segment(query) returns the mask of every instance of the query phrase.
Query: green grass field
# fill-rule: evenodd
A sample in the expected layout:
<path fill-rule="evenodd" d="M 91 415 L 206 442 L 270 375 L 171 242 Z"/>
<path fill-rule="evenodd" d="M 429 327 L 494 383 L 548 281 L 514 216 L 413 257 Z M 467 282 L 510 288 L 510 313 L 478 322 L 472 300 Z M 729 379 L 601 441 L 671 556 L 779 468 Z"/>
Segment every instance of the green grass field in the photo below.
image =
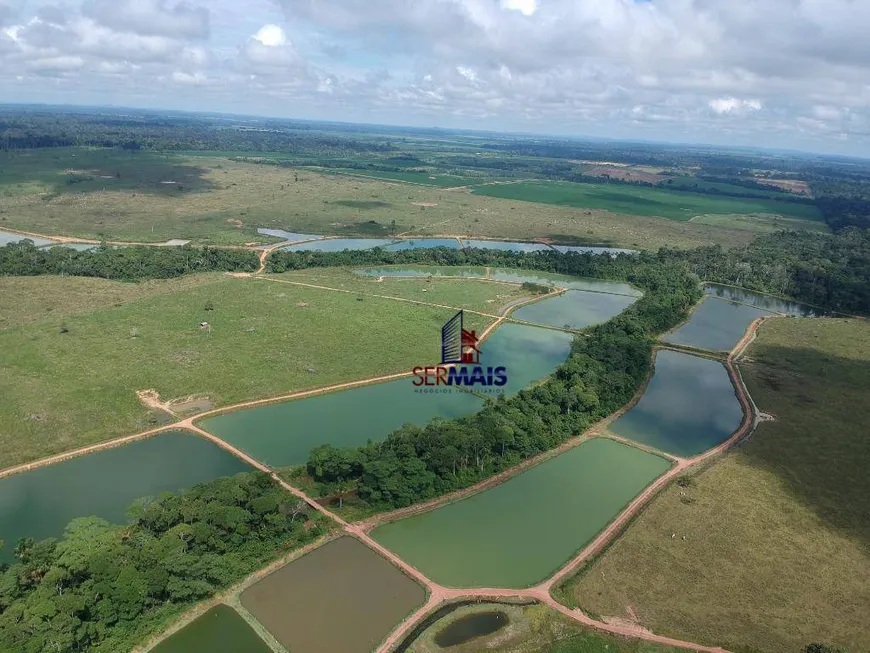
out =
<path fill-rule="evenodd" d="M 691 219 L 691 223 L 730 228 L 741 229 L 758 233 L 772 233 L 783 229 L 812 231 L 822 233 L 831 233 L 827 223 L 786 217 L 772 214 L 707 214 L 695 216 Z"/>
<path fill-rule="evenodd" d="M 191 279 L 163 282 L 165 293 L 149 295 L 132 285 L 126 298 L 116 285 L 110 285 L 121 306 L 73 306 L 71 301 L 39 322 L 24 323 L 37 312 L 49 313 L 30 297 L 18 313 L 4 309 L 6 321 L 18 324 L 0 332 L 0 466 L 4 467 L 117 436 L 133 433 L 152 425 L 153 417 L 139 404 L 134 391 L 154 387 L 164 399 L 206 394 L 216 406 L 405 370 L 428 358 L 438 358 L 441 326 L 453 314 L 452 310 L 253 279 L 212 276 L 198 284 Z M 506 291 L 503 285 L 468 281 L 455 299 L 478 306 Z M 61 295 L 69 279 L 61 278 L 14 279 L 21 295 L 26 284 L 50 298 Z M 400 279 L 377 284 L 385 295 L 394 283 L 401 292 L 412 288 Z M 491 319 L 468 315 L 471 328 L 483 328 Z M 444 282 L 432 281 L 432 293 L 449 300 L 449 292 L 437 290 Z M 210 331 L 200 330 L 199 321 L 209 321 Z M 209 301 L 214 310 L 204 310 Z"/>
<path fill-rule="evenodd" d="M 188 276 L 165 280 L 150 280 L 134 283 L 107 280 L 99 278 L 46 276 L 28 277 L 0 276 L 0 294 L 3 298 L 0 308 L 0 331 L 31 323 L 50 319 L 58 321 L 71 316 L 90 312 L 99 308 L 117 307 L 144 298 L 192 289 L 204 284 L 212 283 L 223 276 L 219 273 Z"/>
<path fill-rule="evenodd" d="M 278 240 L 257 234 L 258 226 L 308 233 L 344 235 L 377 235 L 406 232 L 416 235 L 451 234 L 522 239 L 549 238 L 594 244 L 655 249 L 662 246 L 690 247 L 713 243 L 729 246 L 747 243 L 753 234 L 745 230 L 666 220 L 654 217 L 616 214 L 592 208 L 583 209 L 476 195 L 468 191 L 393 183 L 373 178 L 332 174 L 234 161 L 214 155 L 135 153 L 78 148 L 25 151 L 5 160 L 0 180 L 0 227 L 50 234 L 113 240 L 155 242 L 181 237 L 202 244 L 240 244 Z M 471 179 L 446 176 L 443 184 L 454 185 Z M 511 185 L 482 187 L 495 190 Z M 162 182 L 179 181 L 182 187 Z"/>
<path fill-rule="evenodd" d="M 749 195 L 756 197 L 776 199 L 786 197 L 795 197 L 793 194 L 772 188 L 761 189 L 757 188 L 750 188 L 727 183 L 708 181 L 686 176 L 678 176 L 674 177 L 670 177 L 661 182 L 661 187 L 669 189 L 675 188 L 692 191 L 696 189 L 701 190 L 711 190 L 726 193 Z"/>
<path fill-rule="evenodd" d="M 561 182 L 530 182 L 526 183 L 481 186 L 473 189 L 473 194 L 533 202 L 565 205 L 634 215 L 666 217 L 673 220 L 686 221 L 697 215 L 706 214 L 740 214 L 757 213 L 776 214 L 808 221 L 822 221 L 822 216 L 815 206 L 762 198 L 742 198 L 681 192 L 658 188 L 609 184 L 596 184 Z"/>
<path fill-rule="evenodd" d="M 418 278 L 386 278 L 382 281 L 369 277 L 359 275 L 350 270 L 329 268 L 320 270 L 313 269 L 265 275 L 267 278 L 304 283 L 369 294 L 385 295 L 451 306 L 493 314 L 513 300 L 531 295 L 528 291 L 522 291 L 519 285 L 482 281 L 469 283 L 465 280 L 422 277 Z"/>
<path fill-rule="evenodd" d="M 373 170 L 351 169 L 331 171 L 327 169 L 322 171 L 328 174 L 343 174 L 354 176 L 370 177 L 376 179 L 416 184 L 438 188 L 449 188 L 484 183 L 491 180 L 487 176 L 474 177 L 453 175 L 436 172 L 414 172 L 410 171 L 390 172 Z"/>
<path fill-rule="evenodd" d="M 870 595 L 866 579 L 870 578 L 869 448 L 870 418 L 863 408 L 870 389 L 870 324 L 861 320 L 780 318 L 764 324 L 740 368 L 758 408 L 776 416 L 776 421 L 762 423 L 750 441 L 693 478 L 689 487 L 672 486 L 656 498 L 618 541 L 565 588 L 573 603 L 598 614 L 635 618 L 656 632 L 743 652 L 794 653 L 813 641 L 840 646 L 854 652 L 870 650 Z"/>

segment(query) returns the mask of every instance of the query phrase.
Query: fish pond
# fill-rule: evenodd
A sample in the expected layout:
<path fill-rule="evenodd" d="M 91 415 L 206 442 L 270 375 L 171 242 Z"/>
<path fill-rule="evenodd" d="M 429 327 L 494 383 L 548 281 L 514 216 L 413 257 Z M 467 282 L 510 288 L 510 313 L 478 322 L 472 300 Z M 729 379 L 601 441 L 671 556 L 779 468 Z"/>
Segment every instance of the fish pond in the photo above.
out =
<path fill-rule="evenodd" d="M 587 246 L 576 246 L 552 245 L 552 248 L 562 253 L 567 253 L 572 252 L 581 254 L 585 253 L 596 254 L 594 255 L 605 253 L 613 255 L 622 254 L 634 254 L 638 253 L 637 250 L 618 248 Z"/>
<path fill-rule="evenodd" d="M 519 252 L 553 251 L 549 245 L 539 243 L 506 241 L 473 239 L 468 239 L 462 238 L 462 248 L 496 249 L 495 250 Z"/>
<path fill-rule="evenodd" d="M 152 649 L 150 653 L 272 653 L 272 650 L 234 609 L 224 604 L 219 604 L 206 612 Z"/>
<path fill-rule="evenodd" d="M 562 294 L 519 307 L 511 313 L 511 318 L 539 324 L 572 329 L 580 329 L 604 322 L 617 315 L 636 301 L 633 296 L 574 290 L 570 290 Z"/>
<path fill-rule="evenodd" d="M 743 304 L 707 296 L 696 308 L 691 315 L 689 321 L 663 337 L 665 342 L 716 351 L 729 351 L 738 343 L 745 333 L 752 321 L 760 317 L 771 315 L 771 312 Z"/>
<path fill-rule="evenodd" d="M 705 285 L 704 291 L 708 296 L 745 304 L 767 311 L 805 317 L 820 316 L 826 314 L 823 310 L 801 303 L 736 287 L 710 283 Z"/>
<path fill-rule="evenodd" d="M 497 632 L 509 624 L 508 614 L 500 610 L 494 610 L 483 612 L 478 612 L 459 617 L 443 628 L 434 636 L 434 643 L 443 648 L 451 647 L 466 643 L 474 639 Z"/>
<path fill-rule="evenodd" d="M 0 230 L 0 246 L 4 246 L 11 243 L 15 243 L 24 240 L 31 240 L 35 246 L 42 246 L 54 244 L 54 241 L 48 239 L 23 235 L 11 232 Z"/>
<path fill-rule="evenodd" d="M 435 417 L 450 419 L 475 413 L 483 406 L 483 399 L 458 388 L 417 388 L 411 376 L 392 381 L 242 410 L 204 419 L 200 426 L 270 466 L 287 466 L 304 464 L 313 448 L 323 444 L 339 446 L 360 446 L 371 440 L 382 440 L 391 432 L 406 423 L 424 425 Z M 570 350 L 571 336 L 562 332 L 514 324 L 500 326 L 481 346 L 481 366 L 507 366 L 508 383 L 500 391 L 511 393 L 547 376 L 566 359 Z"/>
<path fill-rule="evenodd" d="M 402 239 L 384 247 L 385 250 L 392 251 L 397 251 L 443 247 L 451 249 L 459 249 L 459 244 L 456 238 L 451 238 L 441 239 L 433 238 L 431 239 Z"/>
<path fill-rule="evenodd" d="M 422 587 L 377 553 L 352 537 L 343 536 L 320 547 L 274 572 L 242 593 L 241 603 L 285 648 L 296 653 L 335 651 L 345 653 L 366 653 L 372 650 L 410 613 L 425 602 L 426 592 Z"/>
<path fill-rule="evenodd" d="M 325 236 L 319 235 L 291 232 L 279 229 L 262 228 L 258 228 L 257 231 L 260 234 L 284 239 L 286 241 L 291 242 L 323 239 Z"/>
<path fill-rule="evenodd" d="M 360 250 L 371 249 L 375 247 L 382 247 L 395 241 L 392 239 L 378 239 L 374 238 L 366 239 L 334 238 L 336 239 L 326 239 L 282 247 L 281 251 L 311 251 L 334 252 L 346 250 Z"/>
<path fill-rule="evenodd" d="M 32 537 L 38 539 L 61 536 L 69 521 L 77 517 L 97 516 L 114 523 L 126 523 L 126 511 L 136 499 L 184 489 L 200 483 L 250 470 L 249 466 L 213 443 L 189 432 L 171 432 L 6 477 L 0 479 L 0 538 L 8 544 L 0 552 L 0 562 L 12 560 L 12 549 L 19 538 Z"/>
<path fill-rule="evenodd" d="M 483 367 L 506 366 L 508 382 L 502 389 L 506 394 L 513 394 L 534 382 L 539 381 L 550 375 L 556 368 L 566 360 L 570 352 L 573 336 L 569 333 L 516 324 L 502 324 L 480 346 L 481 355 L 480 362 Z"/>
<path fill-rule="evenodd" d="M 669 468 L 670 463 L 663 458 L 608 439 L 593 439 L 524 472 L 500 485 L 441 508 L 384 525 L 374 530 L 372 536 L 435 581 L 451 587 L 528 587 L 547 578 L 594 538 L 641 491 Z"/>
<path fill-rule="evenodd" d="M 200 427 L 214 434 L 258 460 L 275 467 L 305 464 L 313 448 L 323 444 L 338 446 L 360 446 L 371 440 L 382 440 L 392 431 L 407 423 L 423 425 L 436 416 L 448 419 L 476 413 L 482 406 L 483 400 L 467 392 L 455 390 L 442 394 L 417 394 L 410 377 L 382 383 L 279 403 L 241 410 L 202 420 Z"/>
<path fill-rule="evenodd" d="M 743 411 L 725 367 L 720 362 L 669 350 L 659 350 L 656 355 L 654 374 L 639 402 L 626 413 L 611 424 L 610 430 L 619 435 L 681 457 L 692 457 L 718 445 L 736 431 L 743 418 Z"/>

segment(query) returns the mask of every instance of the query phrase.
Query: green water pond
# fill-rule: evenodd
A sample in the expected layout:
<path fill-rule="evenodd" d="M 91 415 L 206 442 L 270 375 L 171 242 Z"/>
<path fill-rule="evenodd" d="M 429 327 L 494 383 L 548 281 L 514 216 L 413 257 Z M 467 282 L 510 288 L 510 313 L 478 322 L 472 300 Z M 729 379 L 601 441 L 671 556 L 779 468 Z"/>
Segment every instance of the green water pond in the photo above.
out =
<path fill-rule="evenodd" d="M 478 412 L 483 400 L 466 392 L 456 391 L 449 394 L 419 395 L 408 378 L 285 402 L 236 411 L 202 420 L 199 426 L 223 439 L 258 460 L 275 467 L 305 464 L 313 448 L 323 444 L 339 446 L 363 446 L 367 441 L 384 439 L 389 433 L 407 423 L 422 425 L 435 417 L 453 418 Z"/>
<path fill-rule="evenodd" d="M 271 653 L 272 650 L 233 608 L 223 604 L 219 604 L 209 610 L 151 650 L 151 653 Z"/>
<path fill-rule="evenodd" d="M 824 311 L 801 303 L 736 287 L 710 283 L 705 285 L 704 292 L 709 296 L 749 304 L 757 308 L 767 311 L 805 317 L 825 315 Z"/>
<path fill-rule="evenodd" d="M 709 296 L 702 300 L 687 322 L 663 338 L 665 342 L 689 346 L 712 351 L 729 351 L 739 342 L 753 320 L 773 313 L 754 307 Z"/>
<path fill-rule="evenodd" d="M 0 538 L 7 544 L 0 552 L 0 562 L 12 562 L 12 550 L 20 537 L 31 537 L 38 539 L 61 536 L 69 521 L 77 517 L 97 516 L 114 523 L 126 523 L 126 510 L 138 498 L 158 495 L 163 492 L 175 492 L 200 483 L 250 470 L 249 466 L 213 443 L 190 433 L 170 431 L 150 438 L 10 476 L 0 479 Z"/>
<path fill-rule="evenodd" d="M 574 290 L 570 290 L 560 295 L 544 299 L 518 308 L 510 314 L 513 318 L 538 324 L 575 329 L 581 329 L 605 322 L 623 311 L 637 300 L 631 296 Z"/>
<path fill-rule="evenodd" d="M 272 466 L 287 466 L 305 463 L 314 447 L 324 444 L 339 446 L 360 446 L 371 440 L 382 440 L 391 432 L 406 423 L 423 425 L 435 417 L 447 419 L 473 414 L 482 408 L 483 399 L 460 389 L 420 388 L 414 386 L 412 376 L 408 378 L 238 411 L 202 420 L 199 425 L 256 458 Z M 508 383 L 502 390 L 511 394 L 548 375 L 567 358 L 572 336 L 561 332 L 522 325 L 508 324 L 497 329 L 481 346 L 481 366 L 507 366 Z"/>
<path fill-rule="evenodd" d="M 526 587 L 544 580 L 593 539 L 639 493 L 671 465 L 665 459 L 611 440 L 594 438 L 491 489 L 438 509 L 381 526 L 372 532 L 373 537 L 438 583 L 453 587 Z"/>
<path fill-rule="evenodd" d="M 240 597 L 242 605 L 288 650 L 294 653 L 367 653 L 375 649 L 393 628 L 427 599 L 424 588 L 379 554 L 352 536 L 343 536 L 329 542 L 270 574 L 243 592 Z"/>
<path fill-rule="evenodd" d="M 639 402 L 611 425 L 610 429 L 619 435 L 672 454 L 684 457 L 695 456 L 723 442 L 739 427 L 743 417 L 743 411 L 725 367 L 720 362 L 668 350 L 659 350 L 656 355 L 654 375 Z"/>

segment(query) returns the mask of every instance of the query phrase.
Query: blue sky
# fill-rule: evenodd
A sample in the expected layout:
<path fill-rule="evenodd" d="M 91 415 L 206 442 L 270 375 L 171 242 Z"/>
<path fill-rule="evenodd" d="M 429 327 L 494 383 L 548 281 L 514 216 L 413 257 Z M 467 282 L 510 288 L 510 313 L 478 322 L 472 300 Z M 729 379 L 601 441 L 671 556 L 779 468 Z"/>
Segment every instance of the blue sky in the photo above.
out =
<path fill-rule="evenodd" d="M 0 0 L 0 101 L 96 104 L 233 112 L 288 117 L 738 145 L 768 146 L 870 156 L 870 2 L 863 0 L 364 0 L 72 0 L 64 2 Z"/>

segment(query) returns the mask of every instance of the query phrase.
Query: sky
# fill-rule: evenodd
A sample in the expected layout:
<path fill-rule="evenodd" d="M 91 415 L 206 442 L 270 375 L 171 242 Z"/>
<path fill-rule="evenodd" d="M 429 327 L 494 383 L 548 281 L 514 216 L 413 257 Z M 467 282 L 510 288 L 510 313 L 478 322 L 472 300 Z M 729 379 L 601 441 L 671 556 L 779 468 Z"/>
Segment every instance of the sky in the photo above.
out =
<path fill-rule="evenodd" d="M 870 0 L 208 0 L 0 0 L 0 102 L 128 106 L 417 126 L 531 132 L 578 136 L 791 148 L 870 157 Z"/>

